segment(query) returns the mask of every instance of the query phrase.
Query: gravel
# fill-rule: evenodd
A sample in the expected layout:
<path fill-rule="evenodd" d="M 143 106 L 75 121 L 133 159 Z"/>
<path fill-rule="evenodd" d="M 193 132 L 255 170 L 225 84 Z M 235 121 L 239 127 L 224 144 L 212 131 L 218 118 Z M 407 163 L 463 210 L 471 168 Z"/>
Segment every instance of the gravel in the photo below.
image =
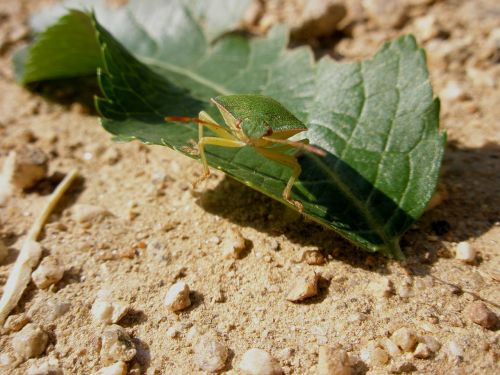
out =
<path fill-rule="evenodd" d="M 45 289 L 58 282 L 63 278 L 64 272 L 64 268 L 57 258 L 53 256 L 48 256 L 43 258 L 40 264 L 32 274 L 32 279 L 36 286 L 40 289 Z"/>
<path fill-rule="evenodd" d="M 476 301 L 469 305 L 466 309 L 466 314 L 469 319 L 473 322 L 487 329 L 494 329 L 498 324 L 499 319 L 495 313 L 489 309 L 485 303 L 481 301 Z"/>
<path fill-rule="evenodd" d="M 349 359 L 346 352 L 340 349 L 335 349 L 331 347 L 325 346 L 320 346 L 319 351 L 317 369 L 316 371 L 317 375 L 349 375 L 353 372 L 349 364 Z"/>
<path fill-rule="evenodd" d="M 127 372 L 127 366 L 125 362 L 121 361 L 118 362 L 113 364 L 109 366 L 103 368 L 98 371 L 93 373 L 92 375 L 125 375 Z"/>
<path fill-rule="evenodd" d="M 223 369 L 225 366 L 228 355 L 228 348 L 219 341 L 214 334 L 209 333 L 201 336 L 194 348 L 194 360 L 196 364 L 201 370 L 213 373 Z"/>
<path fill-rule="evenodd" d="M 169 289 L 165 296 L 164 303 L 170 310 L 176 312 L 185 309 L 191 305 L 190 295 L 189 297 L 190 290 L 187 284 L 183 281 L 179 281 L 172 285 Z"/>
<path fill-rule="evenodd" d="M 403 351 L 408 352 L 412 351 L 415 347 L 417 343 L 417 337 L 414 331 L 410 329 L 404 327 L 397 330 L 392 334 L 391 339 L 395 344 L 399 346 Z"/>
<path fill-rule="evenodd" d="M 291 288 L 286 297 L 287 300 L 294 302 L 300 302 L 308 298 L 316 296 L 318 293 L 318 283 L 320 275 L 314 272 L 312 272 L 305 275 L 299 276 L 294 282 Z"/>
<path fill-rule="evenodd" d="M 29 323 L 19 332 L 13 337 L 12 342 L 12 346 L 14 350 L 18 357 L 25 359 L 36 357 L 44 352 L 48 343 L 48 335 L 39 327 L 33 323 Z"/>
<path fill-rule="evenodd" d="M 464 241 L 465 242 L 459 242 L 456 247 L 455 252 L 455 258 L 464 262 L 469 263 L 475 262 L 474 261 L 476 257 L 476 253 L 474 249 L 469 243 Z"/>
<path fill-rule="evenodd" d="M 261 349 L 255 348 L 251 348 L 243 354 L 240 362 L 238 367 L 244 374 L 249 375 L 279 375 L 283 373 L 282 369 L 278 362 L 267 352 Z"/>
<path fill-rule="evenodd" d="M 132 360 L 135 356 L 137 352 L 133 341 L 123 328 L 117 325 L 111 325 L 104 330 L 101 336 L 101 344 L 100 355 L 101 361 L 105 366 L 120 361 L 127 362 Z"/>

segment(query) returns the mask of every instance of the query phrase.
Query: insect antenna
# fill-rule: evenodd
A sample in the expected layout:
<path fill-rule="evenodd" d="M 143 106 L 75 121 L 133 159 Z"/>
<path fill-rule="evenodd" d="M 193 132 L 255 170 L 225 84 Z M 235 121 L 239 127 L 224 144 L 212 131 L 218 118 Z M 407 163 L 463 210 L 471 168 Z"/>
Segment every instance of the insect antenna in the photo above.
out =
<path fill-rule="evenodd" d="M 204 125 L 216 125 L 211 122 L 202 120 L 198 118 L 189 117 L 181 116 L 168 116 L 164 118 L 166 121 L 177 122 L 183 122 L 187 123 L 188 122 L 192 122 Z"/>
<path fill-rule="evenodd" d="M 267 137 L 263 137 L 261 138 L 274 143 L 276 143 L 283 144 L 291 146 L 295 148 L 303 149 L 304 150 L 322 157 L 326 156 L 327 154 L 325 151 L 317 147 L 307 144 L 302 143 L 300 142 L 288 140 L 284 140 Z"/>

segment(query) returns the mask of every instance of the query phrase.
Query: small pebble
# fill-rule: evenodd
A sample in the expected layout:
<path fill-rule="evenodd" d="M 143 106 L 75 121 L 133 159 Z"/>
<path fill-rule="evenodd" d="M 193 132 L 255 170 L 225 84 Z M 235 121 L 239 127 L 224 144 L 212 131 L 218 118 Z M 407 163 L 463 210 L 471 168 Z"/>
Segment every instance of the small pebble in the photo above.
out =
<path fill-rule="evenodd" d="M 404 374 L 413 372 L 417 370 L 416 366 L 412 363 L 408 361 L 403 360 L 393 363 L 390 369 L 390 373 L 399 374 Z"/>
<path fill-rule="evenodd" d="M 6 258 L 8 254 L 8 250 L 6 246 L 2 240 L 0 238 L 0 263 Z"/>
<path fill-rule="evenodd" d="M 419 338 L 419 341 L 427 346 L 431 352 L 435 353 L 438 352 L 441 347 L 441 345 L 437 339 L 432 336 L 430 336 L 426 335 Z"/>
<path fill-rule="evenodd" d="M 12 346 L 14 350 L 18 357 L 25 359 L 36 357 L 43 353 L 45 351 L 48 341 L 48 336 L 41 328 L 34 324 L 29 323 L 19 332 L 13 337 L 12 342 Z"/>
<path fill-rule="evenodd" d="M 101 337 L 101 346 L 100 355 L 101 361 L 104 365 L 108 365 L 118 361 L 128 362 L 134 358 L 137 352 L 132 340 L 122 327 L 117 325 L 111 325 L 105 329 Z"/>
<path fill-rule="evenodd" d="M 392 358 L 395 358 L 401 355 L 402 353 L 398 346 L 390 339 L 386 337 L 380 340 L 380 344 Z"/>
<path fill-rule="evenodd" d="M 59 262 L 57 258 L 50 255 L 44 258 L 43 258 L 40 264 L 32 274 L 32 279 L 36 286 L 40 289 L 45 289 L 61 280 L 64 274 L 64 268 Z"/>
<path fill-rule="evenodd" d="M 399 346 L 402 350 L 408 352 L 412 351 L 415 347 L 417 343 L 417 337 L 414 331 L 410 329 L 404 327 L 397 330 L 392 334 L 391 339 L 395 344 Z"/>
<path fill-rule="evenodd" d="M 321 265 L 325 264 L 326 260 L 324 256 L 322 255 L 320 251 L 316 250 L 308 250 L 303 253 L 303 260 L 309 265 Z"/>
<path fill-rule="evenodd" d="M 371 295 L 375 295 L 379 298 L 387 298 L 394 294 L 394 288 L 393 284 L 391 280 L 387 278 L 383 278 L 377 281 L 371 281 L 368 285 L 368 290 Z"/>
<path fill-rule="evenodd" d="M 371 344 L 361 350 L 360 354 L 360 358 L 371 367 L 382 366 L 386 364 L 389 360 L 389 356 L 385 350 L 377 346 L 372 342 Z"/>
<path fill-rule="evenodd" d="M 447 353 L 453 358 L 461 360 L 463 357 L 464 353 L 463 348 L 455 341 L 453 340 L 448 342 L 446 349 Z"/>
<path fill-rule="evenodd" d="M 347 12 L 346 7 L 341 1 L 335 0 L 309 0 L 305 2 L 298 2 L 304 4 L 304 5 L 296 17 L 291 18 L 291 28 L 292 36 L 296 39 L 300 39 L 305 40 L 330 35 L 336 30 L 337 25 L 345 16 Z"/>
<path fill-rule="evenodd" d="M 87 204 L 77 204 L 73 206 L 72 211 L 72 216 L 77 222 L 82 223 L 90 222 L 102 217 L 110 215 L 109 211 L 101 207 L 93 205 Z"/>
<path fill-rule="evenodd" d="M 294 353 L 294 349 L 292 348 L 288 348 L 288 347 L 281 350 L 278 355 L 278 358 L 284 361 L 289 361 Z"/>
<path fill-rule="evenodd" d="M 407 8 L 404 2 L 397 0 L 362 0 L 362 5 L 372 20 L 376 21 L 377 25 L 383 28 L 396 28 L 402 25 L 407 17 Z"/>
<path fill-rule="evenodd" d="M 249 375 L 279 375 L 283 373 L 282 369 L 278 362 L 268 353 L 261 349 L 256 348 L 252 348 L 244 353 L 238 367 L 244 374 Z"/>
<path fill-rule="evenodd" d="M 435 16 L 431 14 L 418 18 L 414 22 L 415 30 L 418 37 L 420 41 L 424 42 L 429 40 L 435 37 L 439 34 L 439 29 L 437 21 Z"/>
<path fill-rule="evenodd" d="M 496 314 L 488 308 L 484 302 L 480 301 L 475 301 L 469 305 L 466 309 L 466 314 L 471 321 L 487 329 L 493 329 L 497 326 L 498 322 L 498 318 Z"/>
<path fill-rule="evenodd" d="M 186 340 L 192 344 L 196 343 L 197 339 L 198 340 L 200 333 L 197 327 L 196 326 L 192 326 L 188 331 L 186 334 Z"/>
<path fill-rule="evenodd" d="M 474 248 L 472 248 L 468 242 L 464 241 L 463 242 L 459 242 L 456 247 L 455 258 L 464 262 L 469 263 L 474 262 L 476 255 Z"/>
<path fill-rule="evenodd" d="M 225 345 L 221 344 L 213 334 L 205 334 L 198 341 L 194 349 L 194 361 L 201 370 L 211 372 L 216 372 L 223 369 L 225 366 L 228 355 L 228 349 Z"/>
<path fill-rule="evenodd" d="M 179 331 L 178 327 L 174 326 L 172 326 L 168 328 L 166 332 L 167 337 L 171 338 L 175 338 L 179 335 L 180 331 Z"/>
<path fill-rule="evenodd" d="M 26 314 L 22 313 L 23 314 L 13 315 L 9 316 L 4 324 L 4 328 L 9 332 L 17 332 L 19 331 L 30 322 L 30 319 Z"/>
<path fill-rule="evenodd" d="M 116 164 L 121 158 L 121 154 L 119 150 L 118 150 L 114 147 L 107 147 L 106 151 L 102 154 L 102 158 L 107 164 L 112 165 Z"/>
<path fill-rule="evenodd" d="M 311 297 L 318 295 L 318 283 L 320 275 L 313 272 L 303 276 L 301 276 L 296 279 L 291 289 L 287 295 L 286 299 L 293 302 L 299 302 Z"/>
<path fill-rule="evenodd" d="M 416 348 L 413 354 L 415 358 L 424 359 L 428 359 L 432 354 L 432 352 L 427 345 L 423 343 L 419 343 Z"/>
<path fill-rule="evenodd" d="M 171 286 L 165 296 L 164 303 L 171 311 L 179 311 L 185 309 L 191 305 L 190 295 L 189 297 L 190 290 L 187 284 L 183 281 L 179 281 Z"/>
<path fill-rule="evenodd" d="M 340 349 L 336 349 L 326 346 L 320 346 L 319 350 L 318 361 L 316 372 L 317 375 L 350 375 L 352 372 L 351 368 L 349 364 L 349 359 L 345 351 Z"/>
<path fill-rule="evenodd" d="M 129 310 L 129 304 L 119 301 L 109 301 L 100 299 L 96 299 L 92 307 L 91 312 L 94 321 L 105 324 L 113 324 L 118 322 L 126 315 Z"/>
<path fill-rule="evenodd" d="M 52 358 L 40 364 L 34 364 L 27 369 L 26 375 L 63 375 L 63 371 L 59 366 L 58 360 Z"/>
<path fill-rule="evenodd" d="M 228 237 L 224 242 L 222 249 L 222 253 L 225 258 L 240 259 L 246 249 L 246 241 L 239 230 L 232 229 Z"/>
<path fill-rule="evenodd" d="M 460 84 L 456 81 L 451 80 L 440 93 L 440 96 L 444 98 L 443 99 L 451 101 L 458 101 L 463 100 L 467 98 L 467 96 L 464 90 Z"/>
<path fill-rule="evenodd" d="M 32 146 L 28 146 L 17 152 L 16 152 L 13 172 L 11 182 L 13 185 L 21 189 L 25 189 L 33 187 L 37 182 L 46 177 L 48 169 L 48 156 L 40 149 Z"/>
<path fill-rule="evenodd" d="M 103 368 L 98 371 L 93 373 L 92 375 L 126 375 L 127 371 L 127 366 L 125 362 L 121 361 L 118 362 L 111 365 Z"/>

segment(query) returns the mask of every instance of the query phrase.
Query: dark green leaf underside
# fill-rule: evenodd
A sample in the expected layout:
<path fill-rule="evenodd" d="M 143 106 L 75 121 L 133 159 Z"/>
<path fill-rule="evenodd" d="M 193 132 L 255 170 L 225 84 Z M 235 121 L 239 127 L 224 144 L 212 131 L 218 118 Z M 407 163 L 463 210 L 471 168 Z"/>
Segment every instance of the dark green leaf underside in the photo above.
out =
<path fill-rule="evenodd" d="M 179 1 L 159 2 L 151 0 L 156 7 L 154 12 L 147 12 L 135 2 L 119 13 L 120 22 L 109 21 L 110 33 L 88 15 L 73 11 L 45 33 L 43 39 L 32 47 L 25 66 L 38 68 L 25 71 L 24 81 L 57 78 L 56 68 L 44 68 L 42 43 L 61 42 L 65 34 L 54 31 L 67 25 L 80 26 L 79 36 L 87 47 L 88 61 L 94 61 L 94 69 L 99 68 L 99 79 L 104 98 L 96 101 L 104 128 L 122 140 L 137 139 L 145 143 L 165 145 L 193 157 L 186 149 L 197 137 L 196 125 L 164 123 L 163 116 L 196 116 L 200 110 L 206 110 L 219 119 L 218 112 L 208 103 L 211 97 L 233 93 L 258 93 L 270 96 L 279 101 L 308 126 L 308 131 L 301 135 L 328 152 L 326 158 L 306 155 L 300 158 L 303 171 L 292 192 L 293 197 L 303 202 L 305 215 L 337 232 L 368 251 L 379 251 L 390 257 L 401 257 L 398 240 L 425 208 L 435 188 L 444 147 L 444 135 L 438 131 L 439 102 L 433 98 L 423 51 L 417 48 L 414 37 L 406 36 L 384 45 L 372 60 L 341 65 L 326 57 L 314 64 L 309 48 L 286 50 L 287 39 L 285 28 L 274 28 L 266 38 L 248 38 L 228 34 L 211 44 L 194 13 Z M 255 153 L 251 148 L 233 149 L 207 146 L 209 163 L 247 185 L 283 202 L 281 194 L 290 174 L 289 170 Z M 77 62 L 78 50 L 67 53 L 67 62 Z M 159 23 L 162 18 L 176 20 L 175 27 L 168 23 Z M 112 14 L 97 14 L 98 19 L 111 20 Z M 60 77 L 68 77 L 68 68 L 60 70 Z M 64 61 L 64 51 L 58 51 L 58 59 Z M 66 38 L 77 38 L 72 34 L 66 32 Z M 91 67 L 82 63 L 81 71 Z M 73 76 L 81 74 L 74 68 Z"/>

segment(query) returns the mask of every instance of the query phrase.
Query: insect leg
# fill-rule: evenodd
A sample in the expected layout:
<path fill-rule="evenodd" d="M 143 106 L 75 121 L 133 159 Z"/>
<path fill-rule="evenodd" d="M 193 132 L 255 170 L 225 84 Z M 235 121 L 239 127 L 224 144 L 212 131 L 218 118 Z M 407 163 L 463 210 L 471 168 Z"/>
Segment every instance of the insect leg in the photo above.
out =
<path fill-rule="evenodd" d="M 235 137 L 222 126 L 217 123 L 209 114 L 202 110 L 199 114 L 199 120 L 201 120 L 199 123 L 200 125 L 204 125 L 220 137 L 222 138 L 231 139 L 235 139 Z"/>
<path fill-rule="evenodd" d="M 293 199 L 290 196 L 291 190 L 297 178 L 301 172 L 301 167 L 297 160 L 296 156 L 282 154 L 270 149 L 259 148 L 255 148 L 257 152 L 258 152 L 267 158 L 292 169 L 292 174 L 288 181 L 286 186 L 282 193 L 282 197 L 288 202 L 293 205 L 301 212 L 303 211 L 303 206 L 301 202 Z"/>
<path fill-rule="evenodd" d="M 215 145 L 225 147 L 243 147 L 247 144 L 238 140 L 233 136 L 228 133 L 231 138 L 207 137 L 203 137 L 203 126 L 201 123 L 199 126 L 199 135 L 198 148 L 200 156 L 201 161 L 203 166 L 203 175 L 192 185 L 196 186 L 200 182 L 206 179 L 210 175 L 210 171 L 208 166 L 208 162 L 205 153 L 204 149 L 205 145 Z"/>

